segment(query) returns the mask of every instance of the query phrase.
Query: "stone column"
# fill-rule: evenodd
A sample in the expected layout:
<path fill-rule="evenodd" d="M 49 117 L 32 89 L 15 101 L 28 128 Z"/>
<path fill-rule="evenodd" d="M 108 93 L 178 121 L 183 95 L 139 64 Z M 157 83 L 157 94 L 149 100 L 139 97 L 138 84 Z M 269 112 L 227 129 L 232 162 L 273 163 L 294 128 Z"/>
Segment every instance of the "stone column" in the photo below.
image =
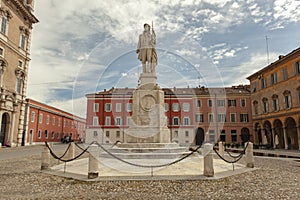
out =
<path fill-rule="evenodd" d="M 8 143 L 12 146 L 13 146 L 13 142 L 15 127 L 15 120 L 16 110 L 14 109 L 12 113 L 12 119 L 10 125 L 11 130 L 10 133 L 9 138 L 8 136 L 9 140 Z"/>
<path fill-rule="evenodd" d="M 67 158 L 69 159 L 73 159 L 75 156 L 75 146 L 74 142 L 71 142 L 70 145 L 70 147 L 68 151 L 68 155 Z"/>
<path fill-rule="evenodd" d="M 245 153 L 246 167 L 251 168 L 255 167 L 254 166 L 254 162 L 253 151 L 253 143 L 249 142 L 248 143 L 248 145 L 246 150 Z M 246 147 L 247 143 L 245 143 L 245 145 Z"/>
<path fill-rule="evenodd" d="M 88 179 L 93 179 L 98 177 L 99 175 L 99 159 L 98 161 L 99 155 L 99 150 L 97 145 L 91 145 L 89 148 L 89 156 L 88 173 Z"/>
<path fill-rule="evenodd" d="M 224 147 L 223 142 L 219 142 L 218 144 L 219 148 L 219 153 L 223 158 L 224 156 Z"/>
<path fill-rule="evenodd" d="M 287 136 L 287 131 L 286 133 L 287 128 L 285 127 L 283 127 L 284 141 L 285 145 L 285 149 L 288 149 L 288 145 Z"/>
<path fill-rule="evenodd" d="M 207 143 L 205 144 L 204 145 L 204 152 L 208 152 L 204 157 L 204 171 L 203 175 L 209 177 L 213 177 L 214 175 L 213 161 L 213 157 L 212 153 L 213 145 L 208 143 Z"/>
<path fill-rule="evenodd" d="M 44 146 L 41 154 L 41 170 L 45 170 L 49 169 L 50 165 L 50 150 L 46 147 L 48 146 Z"/>

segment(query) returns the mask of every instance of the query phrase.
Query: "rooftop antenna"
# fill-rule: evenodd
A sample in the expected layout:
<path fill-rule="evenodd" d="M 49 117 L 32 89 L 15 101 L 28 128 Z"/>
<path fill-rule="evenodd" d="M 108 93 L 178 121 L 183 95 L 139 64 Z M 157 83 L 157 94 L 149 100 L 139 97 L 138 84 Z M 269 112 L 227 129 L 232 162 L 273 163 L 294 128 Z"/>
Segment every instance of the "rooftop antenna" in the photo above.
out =
<path fill-rule="evenodd" d="M 265 36 L 266 40 L 267 56 L 267 58 L 268 64 L 267 62 L 268 66 L 270 62 L 269 61 L 269 52 L 268 39 L 269 39 L 268 36 Z"/>

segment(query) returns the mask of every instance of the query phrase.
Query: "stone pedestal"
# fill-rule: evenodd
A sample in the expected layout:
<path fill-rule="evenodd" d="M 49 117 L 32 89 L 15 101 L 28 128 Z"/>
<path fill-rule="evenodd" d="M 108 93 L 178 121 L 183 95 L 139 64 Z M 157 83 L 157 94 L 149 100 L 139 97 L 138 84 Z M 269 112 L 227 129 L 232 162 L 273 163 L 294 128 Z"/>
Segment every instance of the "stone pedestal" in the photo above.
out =
<path fill-rule="evenodd" d="M 221 155 L 224 159 L 224 147 L 223 142 L 219 142 L 218 144 L 220 157 Z"/>
<path fill-rule="evenodd" d="M 99 158 L 99 150 L 97 145 L 91 145 L 89 149 L 89 156 L 88 173 L 88 179 L 93 179 L 98 177 L 99 175 L 99 162 L 97 158 Z"/>
<path fill-rule="evenodd" d="M 248 143 L 248 144 L 247 148 L 245 152 L 245 155 L 246 167 L 252 168 L 254 167 L 254 163 L 253 150 L 253 143 L 249 142 Z M 246 142 L 245 147 L 247 144 Z"/>
<path fill-rule="evenodd" d="M 43 148 L 41 155 L 41 170 L 45 170 L 49 169 L 50 165 L 50 151 L 46 146 L 44 147 Z"/>
<path fill-rule="evenodd" d="M 164 108 L 164 91 L 156 85 L 156 77 L 154 73 L 143 73 L 140 78 L 142 84 L 134 91 L 132 99 L 133 109 L 129 128 L 125 131 L 124 135 L 124 143 L 170 143 L 170 132 L 166 124 L 166 118 Z"/>
<path fill-rule="evenodd" d="M 213 150 L 213 145 L 211 144 L 206 143 L 205 145 L 204 143 L 204 151 L 207 152 L 208 152 L 204 157 L 204 170 L 203 175 L 209 177 L 213 177 L 214 175 L 213 159 L 212 148 Z"/>
<path fill-rule="evenodd" d="M 73 159 L 75 156 L 75 145 L 73 141 L 72 143 L 71 141 L 70 146 L 67 153 L 67 158 L 69 159 Z"/>

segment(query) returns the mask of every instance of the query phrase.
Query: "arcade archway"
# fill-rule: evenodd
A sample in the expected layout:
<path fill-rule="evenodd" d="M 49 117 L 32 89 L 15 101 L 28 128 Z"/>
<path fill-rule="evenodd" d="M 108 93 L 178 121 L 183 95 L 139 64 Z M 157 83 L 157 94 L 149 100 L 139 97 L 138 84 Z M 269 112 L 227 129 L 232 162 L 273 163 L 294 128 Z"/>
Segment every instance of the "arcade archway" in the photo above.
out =
<path fill-rule="evenodd" d="M 0 137 L 0 142 L 3 146 L 7 141 L 9 126 L 9 117 L 8 113 L 4 113 L 2 116 L 1 124 Z"/>
<path fill-rule="evenodd" d="M 286 126 L 287 140 L 288 148 L 291 149 L 299 149 L 298 141 L 297 128 L 295 120 L 291 117 L 288 117 L 286 120 Z"/>

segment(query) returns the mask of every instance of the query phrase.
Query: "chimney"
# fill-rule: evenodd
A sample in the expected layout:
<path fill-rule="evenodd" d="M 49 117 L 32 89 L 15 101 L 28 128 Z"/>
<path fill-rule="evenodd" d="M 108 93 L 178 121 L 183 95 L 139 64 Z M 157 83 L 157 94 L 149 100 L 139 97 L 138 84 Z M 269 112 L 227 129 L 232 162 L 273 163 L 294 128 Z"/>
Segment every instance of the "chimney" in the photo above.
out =
<path fill-rule="evenodd" d="M 278 57 L 280 61 L 284 56 L 285 55 L 280 55 Z"/>

